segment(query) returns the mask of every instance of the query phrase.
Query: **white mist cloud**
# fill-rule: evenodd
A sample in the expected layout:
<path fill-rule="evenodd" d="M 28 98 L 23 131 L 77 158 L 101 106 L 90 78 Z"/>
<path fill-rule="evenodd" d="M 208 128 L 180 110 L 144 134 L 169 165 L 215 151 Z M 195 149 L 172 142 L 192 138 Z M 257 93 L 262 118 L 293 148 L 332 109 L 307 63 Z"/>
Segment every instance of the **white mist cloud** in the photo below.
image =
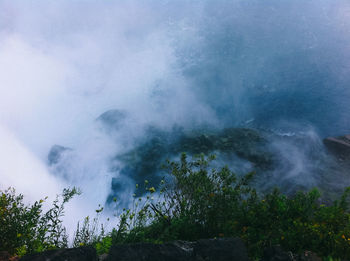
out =
<path fill-rule="evenodd" d="M 144 125 L 153 124 L 169 129 L 174 123 L 185 124 L 192 124 L 212 117 L 210 110 L 203 105 L 199 104 L 195 96 L 187 89 L 188 85 L 179 71 L 174 69 L 177 61 L 167 29 L 167 21 L 158 10 L 153 9 L 154 3 L 148 5 L 132 2 L 118 2 L 102 3 L 95 1 L 82 2 L 30 1 L 1 1 L 0 6 L 0 125 L 0 152 L 1 188 L 12 186 L 32 200 L 36 200 L 48 195 L 52 199 L 64 186 L 79 186 L 83 192 L 68 208 L 69 214 L 67 221 L 71 230 L 77 220 L 94 212 L 98 204 L 104 204 L 110 189 L 112 175 L 109 164 L 111 158 L 132 144 L 134 139 L 142 134 Z M 100 114 L 110 109 L 120 109 L 127 112 L 129 118 L 116 136 L 109 137 L 99 130 L 95 120 Z M 57 176 L 56 169 L 47 167 L 47 154 L 54 143 L 73 148 L 72 152 L 65 162 L 66 176 Z"/>
<path fill-rule="evenodd" d="M 62 182 L 58 179 L 50 175 L 44 163 L 37 159 L 37 157 L 27 148 L 10 132 L 6 128 L 0 127 L 0 156 L 1 160 L 0 169 L 0 189 L 6 189 L 9 187 L 14 187 L 19 192 L 24 194 L 29 197 L 29 200 L 36 200 L 44 198 L 46 196 L 53 198 L 60 193 L 63 186 Z"/>
<path fill-rule="evenodd" d="M 291 57 L 294 50 L 317 50 L 312 61 L 318 67 L 324 57 L 316 54 L 334 53 L 327 33 L 345 41 L 342 45 L 347 46 L 348 4 L 331 1 L 309 1 L 307 7 L 300 9 L 302 1 L 291 1 L 285 4 L 277 1 L 267 3 L 240 1 L 205 2 L 199 1 L 30 1 L 0 0 L 0 183 L 2 187 L 13 186 L 37 199 L 47 195 L 57 194 L 64 185 L 79 185 L 84 193 L 69 210 L 81 217 L 85 209 L 90 213 L 99 203 L 103 204 L 110 187 L 111 172 L 109 162 L 116 154 L 129 148 L 142 133 L 145 125 L 152 124 L 165 129 L 177 124 L 187 127 L 207 123 L 220 127 L 224 125 L 216 116 L 216 109 L 230 119 L 235 117 L 242 120 L 256 118 L 251 109 L 251 101 L 245 98 L 247 88 L 256 94 L 252 99 L 256 106 L 256 114 L 274 118 L 269 112 L 264 114 L 264 107 L 282 113 L 289 108 L 266 104 L 262 97 L 268 98 L 288 85 L 275 76 L 281 72 L 276 69 L 275 59 L 287 54 Z M 127 121 L 114 136 L 106 136 L 99 128 L 94 119 L 109 109 L 118 109 L 127 112 Z M 54 178 L 54 169 L 47 167 L 47 154 L 54 143 L 72 148 L 71 156 L 66 159 L 67 177 Z M 334 66 L 336 73 L 340 67 L 339 81 L 346 81 L 350 67 Z M 296 148 L 296 161 L 295 176 L 309 163 L 298 157 Z M 288 91 L 268 101 L 274 102 L 287 97 Z M 338 104 L 344 104 L 341 108 L 349 108 L 342 96 Z M 296 89 L 305 88 L 301 85 L 292 86 Z"/>

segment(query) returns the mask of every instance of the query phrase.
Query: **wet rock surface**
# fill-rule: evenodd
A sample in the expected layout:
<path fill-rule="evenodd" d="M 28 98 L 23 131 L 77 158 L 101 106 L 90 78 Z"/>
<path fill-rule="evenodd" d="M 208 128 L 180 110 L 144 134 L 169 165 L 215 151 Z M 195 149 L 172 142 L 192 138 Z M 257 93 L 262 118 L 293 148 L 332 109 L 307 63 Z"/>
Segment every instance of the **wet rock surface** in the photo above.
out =
<path fill-rule="evenodd" d="M 343 160 L 348 162 L 349 164 L 350 162 L 350 135 L 344 135 L 346 136 L 333 137 L 329 137 L 325 139 L 324 138 L 324 143 L 330 152 L 334 154 L 339 160 Z"/>

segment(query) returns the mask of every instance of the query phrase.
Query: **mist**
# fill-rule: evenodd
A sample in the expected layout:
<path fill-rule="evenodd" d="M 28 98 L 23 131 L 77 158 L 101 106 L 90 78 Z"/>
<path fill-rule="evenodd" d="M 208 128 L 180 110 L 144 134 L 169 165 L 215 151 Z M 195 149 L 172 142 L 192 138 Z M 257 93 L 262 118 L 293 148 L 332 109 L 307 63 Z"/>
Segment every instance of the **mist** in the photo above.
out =
<path fill-rule="evenodd" d="M 295 134 L 310 138 L 318 151 L 321 147 L 321 139 L 327 136 L 350 133 L 350 90 L 348 86 L 350 75 L 350 4 L 346 1 L 319 0 L 301 1 L 270 0 L 266 1 L 143 1 L 11 1 L 1 0 L 0 7 L 0 189 L 12 186 L 32 199 L 57 195 L 64 186 L 79 186 L 84 193 L 70 210 L 80 218 L 92 212 L 100 204 L 104 204 L 111 190 L 111 179 L 119 175 L 118 169 L 110 165 L 115 156 L 132 149 L 147 138 L 147 127 L 152 126 L 168 132 L 176 125 L 187 130 L 209 127 L 219 129 L 238 126 L 249 126 L 271 130 L 282 135 Z M 288 159 L 290 163 L 280 166 L 287 174 L 281 178 L 299 177 L 293 181 L 307 180 L 313 186 L 316 181 L 313 175 L 315 166 L 310 160 L 308 148 L 297 144 L 275 141 L 271 145 L 280 152 L 282 160 Z M 97 119 L 108 110 L 118 110 L 124 115 L 118 128 L 108 129 Z M 53 144 L 67 147 L 59 166 L 50 166 L 47 158 Z M 124 192 L 132 192 L 132 187 L 127 184 Z"/>

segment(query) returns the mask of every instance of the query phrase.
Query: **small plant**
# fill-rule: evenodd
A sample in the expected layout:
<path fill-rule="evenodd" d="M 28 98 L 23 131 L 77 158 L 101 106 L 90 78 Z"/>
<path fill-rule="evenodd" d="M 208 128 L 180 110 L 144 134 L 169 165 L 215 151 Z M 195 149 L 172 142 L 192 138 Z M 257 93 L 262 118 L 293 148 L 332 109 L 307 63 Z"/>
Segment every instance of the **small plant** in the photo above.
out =
<path fill-rule="evenodd" d="M 76 247 L 90 245 L 95 245 L 98 243 L 104 243 L 102 242 L 105 236 L 105 230 L 103 224 L 100 224 L 99 221 L 98 217 L 93 218 L 91 221 L 89 216 L 87 216 L 84 220 L 82 225 L 78 222 L 76 231 L 75 232 L 73 242 L 73 247 Z"/>
<path fill-rule="evenodd" d="M 108 253 L 109 250 L 112 245 L 112 238 L 111 236 L 107 236 L 103 238 L 95 244 L 95 247 L 98 255 L 101 255 L 105 253 Z"/>

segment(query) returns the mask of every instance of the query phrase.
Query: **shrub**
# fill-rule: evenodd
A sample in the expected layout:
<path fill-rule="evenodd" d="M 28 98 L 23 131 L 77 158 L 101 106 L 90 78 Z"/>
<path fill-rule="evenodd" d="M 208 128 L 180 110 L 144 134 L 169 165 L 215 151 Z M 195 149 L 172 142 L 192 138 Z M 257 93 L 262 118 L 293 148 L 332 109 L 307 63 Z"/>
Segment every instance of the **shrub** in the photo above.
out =
<path fill-rule="evenodd" d="M 66 231 L 62 224 L 62 218 L 64 215 L 64 205 L 75 195 L 80 193 L 76 188 L 70 189 L 64 189 L 62 194 L 56 198 L 51 209 L 44 213 L 42 209 L 44 200 L 37 201 L 31 205 L 24 204 L 22 194 L 16 195 L 15 191 L 12 187 L 4 191 L 0 191 L 0 250 L 8 251 L 11 255 L 16 254 L 20 256 L 29 253 L 38 252 L 49 249 L 54 248 L 66 247 L 68 243 Z"/>
<path fill-rule="evenodd" d="M 112 234 L 113 243 L 135 242 L 142 241 L 159 243 L 164 241 L 177 240 L 194 240 L 202 238 L 227 237 L 238 236 L 244 240 L 253 258 L 260 257 L 264 248 L 273 245 L 279 244 L 286 249 L 298 253 L 308 249 L 325 257 L 350 258 L 350 217 L 347 198 L 350 193 L 350 187 L 345 191 L 341 199 L 327 206 L 320 204 L 320 194 L 315 188 L 309 192 L 299 192 L 292 196 L 286 196 L 277 189 L 263 196 L 248 184 L 255 177 L 253 172 L 239 178 L 227 167 L 219 169 L 211 168 L 211 162 L 215 157 L 206 157 L 202 155 L 189 162 L 183 153 L 179 162 L 167 162 L 166 167 L 168 175 L 168 182 L 161 182 L 158 193 L 146 184 L 146 196 L 138 199 L 138 205 L 124 211 L 121 215 L 119 227 Z"/>

